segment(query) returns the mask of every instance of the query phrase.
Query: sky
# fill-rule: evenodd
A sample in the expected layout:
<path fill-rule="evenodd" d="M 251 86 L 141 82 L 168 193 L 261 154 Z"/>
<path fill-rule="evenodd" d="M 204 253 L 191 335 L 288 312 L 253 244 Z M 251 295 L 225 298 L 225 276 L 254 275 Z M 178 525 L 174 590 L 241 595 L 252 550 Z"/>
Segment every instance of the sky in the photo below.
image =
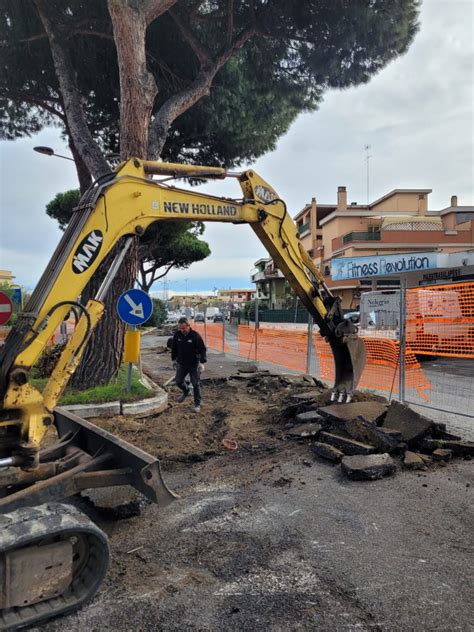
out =
<path fill-rule="evenodd" d="M 407 53 L 390 64 L 367 84 L 343 90 L 328 90 L 318 111 L 300 116 L 280 140 L 276 149 L 247 167 L 252 167 L 279 192 L 293 216 L 315 197 L 320 204 L 336 203 L 337 186 L 347 186 L 348 202 L 367 203 L 367 164 L 365 147 L 369 144 L 369 200 L 374 200 L 397 188 L 427 188 L 433 190 L 429 197 L 429 211 L 449 207 L 451 195 L 457 195 L 459 205 L 472 205 L 474 201 L 474 124 L 473 120 L 474 0 L 423 0 L 420 16 L 420 30 Z M 57 129 L 50 128 L 31 138 L 0 143 L 0 269 L 12 270 L 17 283 L 29 289 L 34 287 L 61 237 L 56 222 L 45 215 L 45 206 L 58 192 L 78 187 L 73 162 L 34 153 L 33 146 L 41 145 L 53 147 L 58 154 L 70 155 Z M 207 223 L 204 236 L 211 248 L 211 256 L 183 271 L 173 270 L 168 275 L 169 293 L 204 292 L 216 289 L 252 287 L 250 276 L 256 260 L 266 256 L 266 251 L 248 226 Z M 235 179 L 204 184 L 200 189 L 209 194 L 240 197 L 241 191 Z M 160 294 L 164 286 L 158 282 L 152 289 Z"/>

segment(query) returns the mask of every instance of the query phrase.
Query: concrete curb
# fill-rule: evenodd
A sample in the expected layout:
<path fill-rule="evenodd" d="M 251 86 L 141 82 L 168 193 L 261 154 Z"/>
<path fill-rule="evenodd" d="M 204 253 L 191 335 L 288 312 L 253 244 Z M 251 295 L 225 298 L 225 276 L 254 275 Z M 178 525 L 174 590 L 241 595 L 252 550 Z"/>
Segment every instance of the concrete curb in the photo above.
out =
<path fill-rule="evenodd" d="M 123 403 L 119 401 L 115 401 L 102 404 L 82 404 L 61 406 L 66 410 L 79 416 L 86 419 L 93 417 L 110 417 L 120 415 L 135 415 L 154 414 L 162 411 L 167 407 L 168 401 L 168 393 L 150 380 L 147 376 L 143 375 L 140 381 L 148 388 L 155 391 L 156 396 L 134 402 L 128 403 Z"/>
<path fill-rule="evenodd" d="M 121 401 L 114 401 L 103 404 L 81 404 L 62 406 L 62 408 L 78 416 L 86 419 L 93 417 L 108 417 L 122 414 L 121 413 Z"/>

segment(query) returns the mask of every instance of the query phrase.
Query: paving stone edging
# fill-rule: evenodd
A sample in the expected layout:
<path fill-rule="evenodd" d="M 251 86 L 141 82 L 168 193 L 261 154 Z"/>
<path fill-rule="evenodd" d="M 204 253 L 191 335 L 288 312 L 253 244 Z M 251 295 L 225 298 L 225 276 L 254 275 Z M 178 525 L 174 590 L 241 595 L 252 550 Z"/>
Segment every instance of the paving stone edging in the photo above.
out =
<path fill-rule="evenodd" d="M 127 403 L 123 403 L 119 401 L 108 402 L 103 404 L 79 404 L 66 406 L 62 406 L 62 408 L 82 418 L 105 417 L 120 415 L 152 414 L 161 412 L 167 407 L 168 401 L 168 393 L 150 380 L 147 376 L 143 375 L 140 381 L 146 386 L 156 392 L 156 396 L 133 402 Z"/>

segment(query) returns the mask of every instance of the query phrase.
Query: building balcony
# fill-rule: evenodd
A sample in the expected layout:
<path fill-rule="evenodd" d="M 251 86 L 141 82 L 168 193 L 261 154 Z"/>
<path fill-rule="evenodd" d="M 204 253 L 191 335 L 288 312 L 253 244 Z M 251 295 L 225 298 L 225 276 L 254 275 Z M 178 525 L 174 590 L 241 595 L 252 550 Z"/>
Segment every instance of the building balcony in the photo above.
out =
<path fill-rule="evenodd" d="M 471 231 L 467 230 L 460 231 L 404 230 L 382 230 L 379 232 L 352 232 L 332 239 L 332 253 L 343 251 L 348 248 L 360 246 L 366 249 L 372 249 L 377 250 L 383 246 L 387 248 L 393 247 L 418 248 L 422 249 L 429 248 L 437 248 L 441 246 L 452 246 L 468 244 L 472 242 L 472 238 Z"/>
<path fill-rule="evenodd" d="M 299 237 L 301 237 L 306 234 L 310 232 L 310 223 L 308 222 L 304 224 L 298 227 L 297 226 L 297 230 Z"/>
<path fill-rule="evenodd" d="M 267 269 L 263 271 L 257 271 L 251 275 L 251 281 L 254 283 L 270 279 L 280 278 L 284 278 L 283 273 L 278 269 Z"/>

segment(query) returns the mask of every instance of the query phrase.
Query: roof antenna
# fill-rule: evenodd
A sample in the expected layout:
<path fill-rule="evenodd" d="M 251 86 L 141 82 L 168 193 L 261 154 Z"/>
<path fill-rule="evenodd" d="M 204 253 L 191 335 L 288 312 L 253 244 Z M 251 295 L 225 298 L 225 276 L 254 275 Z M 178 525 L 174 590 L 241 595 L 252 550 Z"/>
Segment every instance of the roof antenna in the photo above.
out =
<path fill-rule="evenodd" d="M 366 155 L 366 176 L 367 196 L 367 206 L 369 206 L 369 160 L 372 156 L 368 154 L 371 147 L 368 143 L 365 147 Z"/>

